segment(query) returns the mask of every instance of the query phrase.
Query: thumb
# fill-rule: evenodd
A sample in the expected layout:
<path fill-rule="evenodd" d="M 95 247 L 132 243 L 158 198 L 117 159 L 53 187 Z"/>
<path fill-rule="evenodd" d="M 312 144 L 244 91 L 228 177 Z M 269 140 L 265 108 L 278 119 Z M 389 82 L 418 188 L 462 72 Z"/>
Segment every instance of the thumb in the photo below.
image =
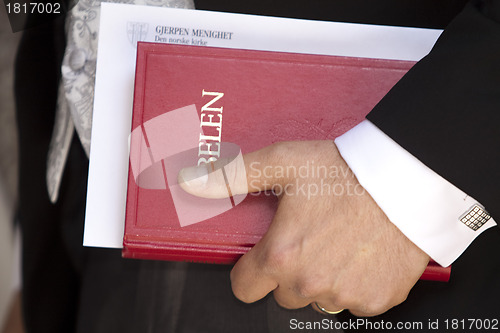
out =
<path fill-rule="evenodd" d="M 232 158 L 221 158 L 213 162 L 203 163 L 198 166 L 189 167 L 181 169 L 178 175 L 178 183 L 184 191 L 191 194 L 199 197 L 216 199 L 219 198 L 268 190 L 272 189 L 275 185 L 284 183 L 284 179 L 278 178 L 272 171 L 276 164 L 274 157 L 272 145 L 259 150 Z"/>

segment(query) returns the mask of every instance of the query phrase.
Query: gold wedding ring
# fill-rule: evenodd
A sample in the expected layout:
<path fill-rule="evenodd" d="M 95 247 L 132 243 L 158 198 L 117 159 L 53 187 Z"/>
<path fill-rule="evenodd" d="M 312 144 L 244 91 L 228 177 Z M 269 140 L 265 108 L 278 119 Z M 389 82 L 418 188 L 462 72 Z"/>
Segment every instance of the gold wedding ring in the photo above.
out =
<path fill-rule="evenodd" d="M 320 311 L 326 314 L 332 315 L 341 313 L 341 312 L 345 310 L 343 309 L 342 309 L 338 311 L 330 311 L 326 309 L 320 305 L 316 302 L 315 303 L 315 304 Z"/>

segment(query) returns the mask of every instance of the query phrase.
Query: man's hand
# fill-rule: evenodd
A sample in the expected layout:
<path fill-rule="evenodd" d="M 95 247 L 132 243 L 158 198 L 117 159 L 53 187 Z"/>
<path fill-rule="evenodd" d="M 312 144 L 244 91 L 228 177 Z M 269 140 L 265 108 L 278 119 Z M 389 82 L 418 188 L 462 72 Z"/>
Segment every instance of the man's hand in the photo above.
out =
<path fill-rule="evenodd" d="M 360 316 L 370 316 L 382 313 L 405 300 L 410 290 L 422 274 L 429 260 L 428 256 L 403 235 L 388 219 L 371 197 L 361 186 L 340 155 L 332 141 L 279 142 L 258 151 L 244 155 L 246 178 L 241 178 L 242 172 L 236 168 L 226 170 L 228 180 L 237 192 L 254 192 L 273 189 L 279 198 L 279 206 L 269 229 L 260 242 L 237 262 L 231 273 L 232 288 L 235 296 L 244 302 L 251 303 L 262 298 L 272 291 L 278 304 L 289 309 L 301 308 L 316 302 L 329 311 L 348 309 L 354 314 Z M 223 180 L 209 174 L 205 185 L 187 182 L 180 185 L 187 191 L 195 195 L 206 197 L 217 197 L 226 195 L 226 187 Z"/>

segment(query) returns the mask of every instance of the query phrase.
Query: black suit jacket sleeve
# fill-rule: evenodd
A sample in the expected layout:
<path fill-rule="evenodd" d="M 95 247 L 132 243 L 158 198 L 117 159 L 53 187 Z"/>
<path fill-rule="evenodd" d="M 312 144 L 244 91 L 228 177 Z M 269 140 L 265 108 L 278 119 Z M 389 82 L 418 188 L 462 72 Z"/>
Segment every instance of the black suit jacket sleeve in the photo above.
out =
<path fill-rule="evenodd" d="M 470 2 L 465 8 L 446 29 L 429 55 L 414 66 L 374 109 L 367 118 L 404 148 L 433 170 L 484 205 L 493 217 L 500 221 L 500 0 Z"/>

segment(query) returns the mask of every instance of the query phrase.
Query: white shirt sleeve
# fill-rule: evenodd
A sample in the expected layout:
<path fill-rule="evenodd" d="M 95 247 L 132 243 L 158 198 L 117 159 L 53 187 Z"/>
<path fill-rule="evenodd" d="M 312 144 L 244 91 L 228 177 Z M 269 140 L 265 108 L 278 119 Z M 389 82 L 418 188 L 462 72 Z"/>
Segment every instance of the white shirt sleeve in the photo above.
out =
<path fill-rule="evenodd" d="M 393 223 L 415 244 L 442 266 L 448 266 L 460 256 L 474 239 L 485 230 L 497 224 L 478 202 L 429 168 L 400 146 L 368 120 L 364 121 L 335 140 L 340 153 L 356 176 L 359 182 L 373 198 L 389 219 Z"/>

